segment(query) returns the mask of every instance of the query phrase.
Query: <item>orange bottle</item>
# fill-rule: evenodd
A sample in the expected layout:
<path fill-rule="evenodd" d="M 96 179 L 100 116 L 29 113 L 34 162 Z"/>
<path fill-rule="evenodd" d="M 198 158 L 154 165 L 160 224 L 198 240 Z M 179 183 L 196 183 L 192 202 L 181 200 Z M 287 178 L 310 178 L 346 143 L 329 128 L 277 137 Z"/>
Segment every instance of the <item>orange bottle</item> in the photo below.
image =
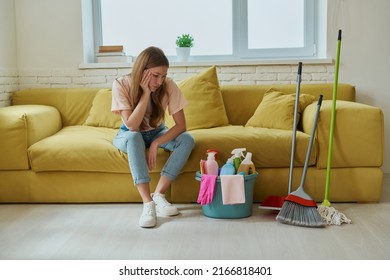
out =
<path fill-rule="evenodd" d="M 241 163 L 238 169 L 237 174 L 241 172 L 245 173 L 245 175 L 247 175 L 255 173 L 256 171 L 255 167 L 251 159 L 252 157 L 252 153 L 248 152 L 247 153 L 244 160 Z"/>

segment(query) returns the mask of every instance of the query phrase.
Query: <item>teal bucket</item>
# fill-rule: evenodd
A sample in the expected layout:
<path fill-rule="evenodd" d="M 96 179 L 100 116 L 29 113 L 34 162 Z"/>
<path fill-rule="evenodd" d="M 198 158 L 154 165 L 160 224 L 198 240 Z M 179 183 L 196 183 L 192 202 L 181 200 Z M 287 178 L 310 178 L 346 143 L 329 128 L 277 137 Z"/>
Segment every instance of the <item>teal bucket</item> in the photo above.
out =
<path fill-rule="evenodd" d="M 244 176 L 245 199 L 246 203 L 238 204 L 224 205 L 222 201 L 221 181 L 219 176 L 216 182 L 216 187 L 213 199 L 211 203 L 206 205 L 202 205 L 202 211 L 204 215 L 211 218 L 224 219 L 228 219 L 243 218 L 248 217 L 252 215 L 253 195 L 254 184 L 257 177 L 258 173 L 247 175 Z M 202 176 L 200 172 L 196 172 L 196 180 L 200 182 Z"/>

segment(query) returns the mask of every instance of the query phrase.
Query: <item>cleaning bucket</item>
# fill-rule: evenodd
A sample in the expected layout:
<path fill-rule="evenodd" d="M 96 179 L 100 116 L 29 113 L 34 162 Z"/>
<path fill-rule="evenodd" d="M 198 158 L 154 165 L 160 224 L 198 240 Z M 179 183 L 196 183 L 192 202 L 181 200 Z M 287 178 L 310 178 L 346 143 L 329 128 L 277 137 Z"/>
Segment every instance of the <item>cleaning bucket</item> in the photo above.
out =
<path fill-rule="evenodd" d="M 220 177 L 217 177 L 216 186 L 213 199 L 211 203 L 202 206 L 202 211 L 204 215 L 211 218 L 226 219 L 243 218 L 248 217 L 252 215 L 253 197 L 254 184 L 257 177 L 258 173 L 254 173 L 252 174 L 244 176 L 245 202 L 241 204 L 234 204 L 224 205 L 222 198 L 221 181 Z M 200 182 L 202 177 L 199 171 L 196 174 L 196 180 Z"/>

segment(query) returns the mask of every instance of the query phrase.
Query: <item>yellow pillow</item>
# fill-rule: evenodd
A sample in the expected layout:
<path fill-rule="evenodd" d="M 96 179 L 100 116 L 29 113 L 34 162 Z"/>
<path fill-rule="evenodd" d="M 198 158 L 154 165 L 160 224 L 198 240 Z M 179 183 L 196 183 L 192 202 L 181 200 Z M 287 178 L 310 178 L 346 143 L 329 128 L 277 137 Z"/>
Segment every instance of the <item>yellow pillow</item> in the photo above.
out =
<path fill-rule="evenodd" d="M 228 125 L 228 120 L 221 93 L 215 65 L 205 70 L 178 83 L 178 86 L 181 90 L 188 101 L 188 105 L 184 109 L 184 113 L 186 118 L 187 130 L 190 130 L 215 127 Z M 171 127 L 174 123 L 172 117 L 167 117 L 165 122 L 168 127 Z"/>
<path fill-rule="evenodd" d="M 279 129 L 292 130 L 293 126 L 294 118 L 294 114 L 295 98 L 296 94 L 287 94 L 277 91 L 265 93 L 263 98 L 261 102 L 257 108 L 254 114 L 248 121 L 245 126 L 269 128 Z M 306 107 L 314 101 L 315 97 L 311 95 L 305 94 L 300 94 L 299 101 L 299 105 L 297 119 L 297 124 L 299 121 L 300 115 Z"/>
<path fill-rule="evenodd" d="M 85 125 L 98 127 L 119 128 L 121 124 L 121 120 L 120 115 L 113 114 L 111 111 L 111 107 L 112 99 L 111 89 L 102 89 L 97 92 L 92 104 L 92 108 L 91 108 L 88 116 L 84 124 Z"/>

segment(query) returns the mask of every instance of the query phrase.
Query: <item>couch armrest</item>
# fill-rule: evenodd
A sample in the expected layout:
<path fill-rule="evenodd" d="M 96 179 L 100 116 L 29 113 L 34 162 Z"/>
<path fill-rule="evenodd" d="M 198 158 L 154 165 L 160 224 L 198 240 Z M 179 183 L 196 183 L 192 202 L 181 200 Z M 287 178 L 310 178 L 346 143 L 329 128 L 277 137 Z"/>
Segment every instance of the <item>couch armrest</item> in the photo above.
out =
<path fill-rule="evenodd" d="M 15 106 L 0 108 L 0 170 L 15 170 L 30 169 L 27 154 L 28 147 L 42 139 L 55 133 L 61 129 L 62 125 L 61 117 L 59 112 L 55 107 L 42 105 L 19 105 Z"/>
<path fill-rule="evenodd" d="M 344 101 L 337 101 L 336 106 L 336 113 L 332 153 L 332 167 L 379 167 L 383 165 L 384 149 L 384 119 L 382 110 L 379 108 L 359 103 Z M 318 146 L 317 168 L 327 168 L 328 150 L 330 129 L 332 100 L 324 100 L 322 104 L 317 126 L 317 139 Z M 316 102 L 307 107 L 302 115 L 302 128 L 304 132 L 310 134 L 312 127 L 316 109 Z"/>

